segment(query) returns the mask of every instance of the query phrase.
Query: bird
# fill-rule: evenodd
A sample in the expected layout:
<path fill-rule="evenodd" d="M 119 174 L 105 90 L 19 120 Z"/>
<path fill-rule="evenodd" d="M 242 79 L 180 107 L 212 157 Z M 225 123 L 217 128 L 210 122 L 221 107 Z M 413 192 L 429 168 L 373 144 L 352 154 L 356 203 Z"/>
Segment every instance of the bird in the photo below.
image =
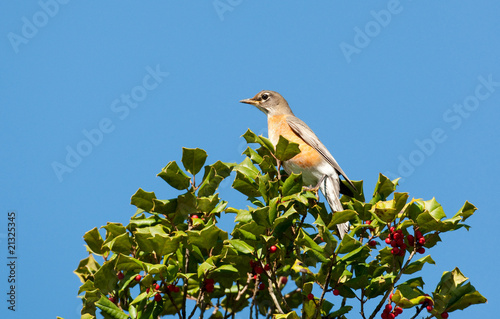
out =
<path fill-rule="evenodd" d="M 344 210 L 339 198 L 341 192 L 351 191 L 341 183 L 339 176 L 344 178 L 354 191 L 357 191 L 354 185 L 328 150 L 308 125 L 294 115 L 287 101 L 278 93 L 274 91 L 265 90 L 258 93 L 252 98 L 242 100 L 239 102 L 253 105 L 267 115 L 268 125 L 268 136 L 274 147 L 278 143 L 280 135 L 290 141 L 299 144 L 300 153 L 281 164 L 287 174 L 296 173 L 294 174 L 302 173 L 302 177 L 304 186 L 317 190 L 319 188 L 323 194 L 333 213 Z M 341 239 L 346 234 L 349 230 L 349 222 L 336 225 Z"/>

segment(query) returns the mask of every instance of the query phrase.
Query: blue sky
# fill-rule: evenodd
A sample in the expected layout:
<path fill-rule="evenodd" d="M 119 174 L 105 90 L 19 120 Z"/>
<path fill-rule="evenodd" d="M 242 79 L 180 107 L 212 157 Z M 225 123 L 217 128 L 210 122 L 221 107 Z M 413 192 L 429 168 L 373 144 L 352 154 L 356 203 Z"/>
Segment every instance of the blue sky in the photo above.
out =
<path fill-rule="evenodd" d="M 274 1 L 152 1 L 145 3 L 134 1 L 81 2 L 65 0 L 35 1 L 4 1 L 0 6 L 0 114 L 1 154 L 0 265 L 6 264 L 6 243 L 7 212 L 17 212 L 17 312 L 7 312 L 5 266 L 0 272 L 0 317 L 5 318 L 25 318 L 36 311 L 39 318 L 79 318 L 80 301 L 76 296 L 80 282 L 72 272 L 86 255 L 82 237 L 85 232 L 109 221 L 126 223 L 134 211 L 129 199 L 139 187 L 168 199 L 178 195 L 155 175 L 171 160 L 180 160 L 181 147 L 200 147 L 208 151 L 210 161 L 240 162 L 245 145 L 241 136 L 248 128 L 267 135 L 265 116 L 254 108 L 237 102 L 264 89 L 279 91 L 288 101 L 295 113 L 312 128 L 352 179 L 365 181 L 365 192 L 371 193 L 379 172 L 405 177 L 399 189 L 417 198 L 431 199 L 434 195 L 451 216 L 468 200 L 480 210 L 468 221 L 472 228 L 443 236 L 444 243 L 429 251 L 438 265 L 425 265 L 424 279 L 430 292 L 443 272 L 458 266 L 490 303 L 454 313 L 449 318 L 490 317 L 500 311 L 496 270 L 500 262 L 495 245 L 498 227 L 492 218 L 497 214 L 499 138 L 500 73 L 499 2 L 493 1 L 440 2 L 400 0 L 355 2 L 323 1 L 288 1 L 286 6 Z M 243 197 L 224 183 L 219 193 L 235 207 L 246 205 Z M 226 4 L 218 9 L 213 4 Z"/>

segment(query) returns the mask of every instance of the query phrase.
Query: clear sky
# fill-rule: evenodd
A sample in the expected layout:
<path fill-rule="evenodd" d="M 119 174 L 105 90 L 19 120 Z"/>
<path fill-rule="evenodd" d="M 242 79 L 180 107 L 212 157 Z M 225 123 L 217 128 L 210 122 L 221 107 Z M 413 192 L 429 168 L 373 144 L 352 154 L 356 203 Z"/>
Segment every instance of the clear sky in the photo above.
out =
<path fill-rule="evenodd" d="M 220 0 L 214 1 L 93 1 L 43 0 L 39 1 L 3 1 L 0 5 L 0 132 L 1 140 L 0 191 L 0 318 L 52 318 L 78 318 L 82 303 L 76 298 L 80 281 L 72 272 L 86 255 L 82 237 L 85 232 L 109 221 L 126 223 L 135 210 L 129 199 L 139 187 L 168 199 L 179 195 L 155 175 L 171 160 L 180 160 L 181 147 L 200 147 L 208 151 L 210 161 L 240 162 L 245 145 L 241 136 L 248 128 L 267 135 L 266 116 L 254 108 L 237 102 L 265 89 L 278 91 L 287 99 L 295 114 L 311 126 L 351 179 L 365 181 L 365 192 L 371 194 L 379 172 L 405 177 L 399 189 L 417 198 L 431 199 L 434 195 L 451 216 L 468 200 L 480 210 L 468 222 L 473 228 L 443 235 L 444 242 L 429 251 L 438 265 L 426 265 L 423 277 L 430 292 L 443 272 L 458 266 L 490 303 L 452 314 L 449 318 L 494 317 L 499 313 L 497 227 L 495 220 L 498 210 L 500 87 L 500 2 L 491 0 L 450 2 L 432 1 L 287 1 L 286 6 L 277 1 Z M 7 213 L 16 211 L 17 295 L 16 313 L 7 311 Z M 245 205 L 244 197 L 224 183 L 220 192 L 233 208 Z M 229 229 L 232 215 L 223 226 Z"/>

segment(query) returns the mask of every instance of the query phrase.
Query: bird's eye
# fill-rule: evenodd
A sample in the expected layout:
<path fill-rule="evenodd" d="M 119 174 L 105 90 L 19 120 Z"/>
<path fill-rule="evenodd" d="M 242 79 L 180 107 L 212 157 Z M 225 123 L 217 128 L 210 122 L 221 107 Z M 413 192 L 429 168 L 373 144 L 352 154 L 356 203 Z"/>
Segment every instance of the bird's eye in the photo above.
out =
<path fill-rule="evenodd" d="M 269 99 L 269 94 L 268 93 L 264 93 L 263 95 L 262 93 L 261 99 L 265 101 Z"/>

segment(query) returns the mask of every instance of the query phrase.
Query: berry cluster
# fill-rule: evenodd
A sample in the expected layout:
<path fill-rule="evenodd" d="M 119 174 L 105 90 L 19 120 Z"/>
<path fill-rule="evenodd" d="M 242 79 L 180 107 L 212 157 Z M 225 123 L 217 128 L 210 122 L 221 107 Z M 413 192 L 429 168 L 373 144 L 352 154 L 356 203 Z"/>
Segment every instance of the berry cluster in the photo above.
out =
<path fill-rule="evenodd" d="M 149 293 L 151 290 L 151 288 L 156 292 L 154 296 L 154 301 L 158 302 L 162 300 L 162 296 L 161 294 L 162 292 L 173 293 L 177 293 L 181 292 L 179 287 L 174 285 L 175 284 L 169 284 L 164 291 L 161 288 L 161 284 L 159 284 L 155 281 L 154 280 L 151 287 L 146 287 L 146 293 Z M 140 283 L 142 279 L 142 275 L 138 274 L 134 277 L 134 280 L 138 283 Z M 125 276 L 122 271 L 117 274 L 117 278 L 122 281 L 125 277 Z M 118 302 L 117 301 L 115 297 L 111 295 L 108 299 L 114 303 Z"/>
<path fill-rule="evenodd" d="M 396 231 L 394 227 L 390 227 L 389 232 L 390 230 L 390 232 L 389 236 L 385 239 L 385 242 L 393 247 L 390 252 L 394 255 L 400 256 L 404 256 L 406 251 L 407 245 L 404 241 L 404 235 L 402 230 L 401 229 L 397 230 Z"/>
<path fill-rule="evenodd" d="M 396 256 L 404 256 L 406 251 L 407 247 L 414 247 L 416 243 L 417 253 L 424 254 L 425 250 L 424 246 L 426 241 L 423 235 L 419 230 L 415 230 L 415 235 L 408 234 L 406 237 L 406 244 L 405 241 L 405 236 L 401 229 L 397 230 L 393 227 L 389 227 L 389 236 L 385 240 L 386 243 L 392 247 L 391 253 Z"/>
<path fill-rule="evenodd" d="M 403 312 L 403 309 L 401 307 L 397 306 L 393 307 L 391 303 L 388 304 L 387 303 L 381 316 L 382 319 L 393 319 L 399 315 Z"/>
<path fill-rule="evenodd" d="M 410 246 L 414 246 L 415 245 L 415 241 L 416 239 L 417 251 L 418 253 L 423 254 L 425 253 L 425 249 L 423 246 L 423 244 L 424 246 L 426 241 L 422 234 L 419 230 L 415 230 L 415 236 L 409 235 L 407 237 L 408 242 Z"/>

